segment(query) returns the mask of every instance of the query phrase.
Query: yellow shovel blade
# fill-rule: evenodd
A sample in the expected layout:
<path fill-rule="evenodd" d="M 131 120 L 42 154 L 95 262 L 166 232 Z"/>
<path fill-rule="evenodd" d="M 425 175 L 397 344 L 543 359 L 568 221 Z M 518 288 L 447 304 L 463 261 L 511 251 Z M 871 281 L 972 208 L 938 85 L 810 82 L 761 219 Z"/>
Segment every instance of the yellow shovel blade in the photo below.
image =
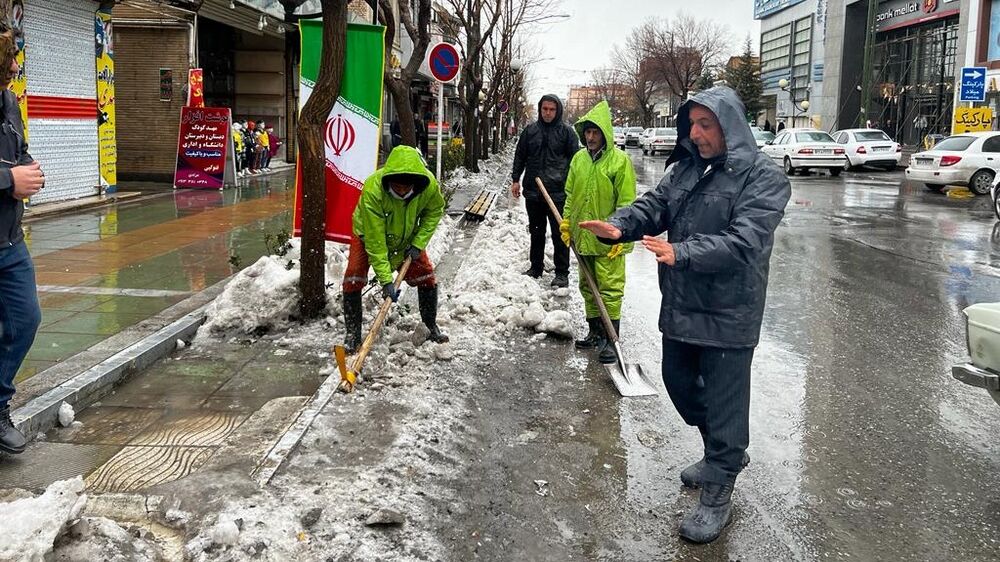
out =
<path fill-rule="evenodd" d="M 356 375 L 347 369 L 346 362 L 346 350 L 341 344 L 334 347 L 334 353 L 341 376 L 341 381 L 337 388 L 342 392 L 348 393 L 352 392 L 356 383 Z"/>

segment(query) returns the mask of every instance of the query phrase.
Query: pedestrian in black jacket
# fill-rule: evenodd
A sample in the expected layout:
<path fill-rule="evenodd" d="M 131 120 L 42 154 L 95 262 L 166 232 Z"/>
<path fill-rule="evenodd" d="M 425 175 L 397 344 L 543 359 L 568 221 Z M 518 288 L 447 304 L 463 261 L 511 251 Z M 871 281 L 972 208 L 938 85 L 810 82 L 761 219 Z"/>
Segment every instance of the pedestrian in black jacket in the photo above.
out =
<path fill-rule="evenodd" d="M 556 95 L 544 95 L 538 103 L 539 120 L 525 128 L 519 138 L 514 159 L 511 190 L 514 197 L 520 197 L 523 191 L 529 221 L 530 245 L 530 268 L 523 273 L 535 278 L 540 278 L 543 272 L 546 229 L 548 223 L 554 248 L 553 258 L 555 269 L 555 276 L 551 285 L 558 287 L 568 287 L 569 259 L 569 249 L 561 240 L 558 221 L 554 218 L 536 185 L 535 179 L 540 177 L 561 214 L 565 200 L 565 184 L 570 162 L 580 148 L 578 136 L 572 127 L 562 120 L 563 108 L 561 100 Z M 523 190 L 521 185 L 522 175 L 524 182 Z"/>
<path fill-rule="evenodd" d="M 14 378 L 31 346 L 41 320 L 33 263 L 25 243 L 21 224 L 24 208 L 23 200 L 35 194 L 44 186 L 45 178 L 40 166 L 29 154 L 19 107 L 15 94 L 6 88 L 19 72 L 15 32 L 4 21 L 0 20 L 0 114 L 2 118 L 0 125 L 0 451 L 12 454 L 23 453 L 27 443 L 24 435 L 14 427 L 10 416 L 9 403 L 15 393 Z"/>
<path fill-rule="evenodd" d="M 663 347 L 662 374 L 669 396 L 685 422 L 701 430 L 705 457 L 680 472 L 683 485 L 702 488 L 699 505 L 681 522 L 680 535 L 698 543 L 715 541 L 731 517 L 731 496 L 737 475 L 748 462 L 750 375 L 752 357 L 759 340 L 775 229 L 781 221 L 791 190 L 787 176 L 759 150 L 745 118 L 745 109 L 736 93 L 727 87 L 715 87 L 694 95 L 678 109 L 678 144 L 668 161 L 669 170 L 658 186 L 628 207 L 621 208 L 607 221 L 580 222 L 579 226 L 597 234 L 605 243 L 639 241 L 657 256 L 662 297 L 659 321 Z M 667 241 L 656 236 L 668 232 Z"/>

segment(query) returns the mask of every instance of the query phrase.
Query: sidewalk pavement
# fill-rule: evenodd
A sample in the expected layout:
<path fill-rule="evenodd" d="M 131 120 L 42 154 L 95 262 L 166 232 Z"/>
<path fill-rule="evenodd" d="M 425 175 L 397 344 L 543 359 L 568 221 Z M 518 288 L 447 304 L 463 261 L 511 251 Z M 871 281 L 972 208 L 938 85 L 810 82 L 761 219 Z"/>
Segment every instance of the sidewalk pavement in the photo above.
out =
<path fill-rule="evenodd" d="M 222 191 L 173 190 L 168 186 L 158 186 L 164 191 L 160 196 L 128 199 L 99 208 L 83 208 L 72 213 L 47 216 L 41 206 L 32 211 L 38 215 L 25 224 L 26 241 L 34 259 L 43 321 L 32 349 L 15 379 L 19 390 L 11 404 L 16 409 L 203 305 L 205 297 L 198 294 L 239 270 L 229 263 L 231 255 L 238 255 L 243 267 L 266 253 L 263 234 L 290 228 L 293 174 L 286 170 L 266 176 L 256 176 L 240 182 L 240 186 Z"/>

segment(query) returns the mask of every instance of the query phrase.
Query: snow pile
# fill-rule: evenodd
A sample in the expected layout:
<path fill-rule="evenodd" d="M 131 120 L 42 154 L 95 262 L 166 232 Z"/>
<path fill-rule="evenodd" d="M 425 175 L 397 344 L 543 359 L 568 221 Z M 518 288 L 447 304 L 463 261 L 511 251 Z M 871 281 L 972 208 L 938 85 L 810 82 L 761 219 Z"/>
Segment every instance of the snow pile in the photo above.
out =
<path fill-rule="evenodd" d="M 298 314 L 301 240 L 294 239 L 289 241 L 291 248 L 285 256 L 270 255 L 261 257 L 258 261 L 235 276 L 225 289 L 206 310 L 206 322 L 198 331 L 198 338 L 214 335 L 220 336 L 233 332 L 248 334 L 257 334 L 268 331 L 286 329 Z M 329 241 L 326 245 L 326 262 L 328 283 L 331 277 L 341 279 L 346 261 L 346 249 Z"/>
<path fill-rule="evenodd" d="M 67 523 L 78 518 L 86 504 L 87 498 L 83 493 L 84 485 L 82 477 L 56 482 L 49 486 L 41 496 L 21 499 L 7 504 L 0 504 L 0 511 L 3 521 L 3 539 L 0 543 L 0 560 L 41 561 L 45 555 L 51 551 L 56 538 Z"/>
<path fill-rule="evenodd" d="M 151 562 L 165 559 L 158 544 L 145 540 L 150 537 L 149 533 L 136 528 L 131 532 L 124 529 L 112 520 L 101 517 L 84 517 L 69 527 L 66 533 L 60 536 L 52 553 L 46 557 L 46 561 L 73 562 L 82 561 Z"/>
<path fill-rule="evenodd" d="M 58 422 L 63 427 L 69 427 L 75 421 L 75 412 L 71 404 L 64 402 L 60 406 L 58 412 Z"/>

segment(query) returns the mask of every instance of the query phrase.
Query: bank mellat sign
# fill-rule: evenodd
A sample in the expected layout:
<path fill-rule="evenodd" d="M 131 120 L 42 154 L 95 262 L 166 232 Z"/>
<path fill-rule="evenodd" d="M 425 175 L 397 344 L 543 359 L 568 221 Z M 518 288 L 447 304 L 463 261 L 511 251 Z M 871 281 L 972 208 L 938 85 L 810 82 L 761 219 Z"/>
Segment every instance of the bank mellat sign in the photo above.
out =
<path fill-rule="evenodd" d="M 919 24 L 959 14 L 960 0 L 889 0 L 878 3 L 875 21 L 876 31 L 881 32 Z"/>

